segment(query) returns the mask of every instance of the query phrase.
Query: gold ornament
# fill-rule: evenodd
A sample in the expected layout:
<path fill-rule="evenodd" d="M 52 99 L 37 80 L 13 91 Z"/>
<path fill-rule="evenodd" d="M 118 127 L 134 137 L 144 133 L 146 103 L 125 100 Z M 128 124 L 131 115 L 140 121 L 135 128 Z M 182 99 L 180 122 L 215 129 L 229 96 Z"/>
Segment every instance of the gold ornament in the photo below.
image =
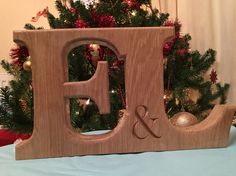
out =
<path fill-rule="evenodd" d="M 182 127 L 186 127 L 194 125 L 198 123 L 198 121 L 196 117 L 190 113 L 186 112 L 180 112 L 176 114 L 170 119 L 170 122 L 175 126 Z"/>
<path fill-rule="evenodd" d="M 27 59 L 23 64 L 23 69 L 26 71 L 31 71 L 31 64 L 32 66 L 30 59 Z"/>
<path fill-rule="evenodd" d="M 90 44 L 90 50 L 91 48 L 90 54 L 94 57 L 99 57 L 99 52 L 100 46 L 97 44 Z"/>

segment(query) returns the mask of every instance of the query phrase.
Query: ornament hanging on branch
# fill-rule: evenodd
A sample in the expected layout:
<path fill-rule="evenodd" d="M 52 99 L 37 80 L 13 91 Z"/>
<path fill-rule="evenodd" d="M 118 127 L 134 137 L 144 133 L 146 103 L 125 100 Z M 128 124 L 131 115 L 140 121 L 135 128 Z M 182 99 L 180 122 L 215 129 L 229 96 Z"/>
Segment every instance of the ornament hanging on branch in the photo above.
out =
<path fill-rule="evenodd" d="M 89 46 L 90 50 L 90 54 L 95 57 L 99 57 L 99 50 L 101 49 L 100 45 L 96 44 L 90 44 Z"/>
<path fill-rule="evenodd" d="M 92 63 L 94 66 L 97 66 L 97 63 L 100 59 L 101 61 L 102 55 L 102 49 L 99 44 L 89 44 L 88 47 L 88 56 L 89 54 L 88 58 Z"/>
<path fill-rule="evenodd" d="M 186 127 L 194 125 L 198 123 L 198 121 L 196 117 L 190 113 L 186 112 L 180 112 L 176 114 L 170 119 L 170 121 L 171 123 L 176 126 L 181 127 Z"/>
<path fill-rule="evenodd" d="M 31 60 L 29 56 L 27 59 L 23 64 L 23 69 L 26 71 L 31 71 L 31 67 L 32 63 L 31 65 Z"/>

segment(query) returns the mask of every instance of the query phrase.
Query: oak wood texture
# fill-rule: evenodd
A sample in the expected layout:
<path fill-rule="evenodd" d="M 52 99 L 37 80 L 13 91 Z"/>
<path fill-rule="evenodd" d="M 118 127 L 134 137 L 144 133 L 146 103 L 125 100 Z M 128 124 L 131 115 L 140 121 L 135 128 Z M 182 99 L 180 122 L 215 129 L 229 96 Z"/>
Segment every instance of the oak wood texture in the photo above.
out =
<path fill-rule="evenodd" d="M 215 107 L 208 118 L 202 122 L 190 127 L 179 128 L 172 125 L 167 118 L 164 107 L 163 96 L 163 61 L 162 50 L 164 42 L 174 34 L 173 28 L 167 27 L 148 27 L 146 28 L 109 28 L 45 30 L 25 31 L 14 31 L 14 41 L 27 46 L 32 59 L 33 84 L 34 88 L 34 130 L 31 138 L 21 143 L 16 146 L 16 160 L 26 159 L 56 157 L 81 155 L 96 154 L 123 153 L 153 151 L 176 150 L 200 148 L 225 147 L 228 143 L 229 131 L 236 106 L 221 105 Z M 126 109 L 116 128 L 107 134 L 87 136 L 74 131 L 71 126 L 68 113 L 68 97 L 75 97 L 88 96 L 96 102 L 101 113 L 109 113 L 108 84 L 107 62 L 98 62 L 98 66 L 95 74 L 90 80 L 81 82 L 68 82 L 67 56 L 69 52 L 73 47 L 84 44 L 95 43 L 107 46 L 116 52 L 117 56 L 125 60 Z"/>

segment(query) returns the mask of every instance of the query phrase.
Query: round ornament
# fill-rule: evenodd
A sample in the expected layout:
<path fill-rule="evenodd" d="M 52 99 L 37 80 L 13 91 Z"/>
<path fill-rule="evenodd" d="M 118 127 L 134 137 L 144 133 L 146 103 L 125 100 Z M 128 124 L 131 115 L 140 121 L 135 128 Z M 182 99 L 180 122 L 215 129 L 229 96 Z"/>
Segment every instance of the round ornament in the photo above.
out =
<path fill-rule="evenodd" d="M 99 53 L 100 47 L 98 44 L 90 44 L 89 46 L 91 50 L 90 53 L 93 57 L 99 57 Z"/>
<path fill-rule="evenodd" d="M 30 59 L 26 60 L 23 64 L 23 69 L 26 71 L 31 71 L 31 64 L 32 66 Z"/>
<path fill-rule="evenodd" d="M 187 112 L 180 112 L 176 114 L 170 119 L 170 122 L 175 126 L 182 127 L 186 127 L 194 125 L 198 123 L 198 121 L 196 117 L 192 114 Z"/>

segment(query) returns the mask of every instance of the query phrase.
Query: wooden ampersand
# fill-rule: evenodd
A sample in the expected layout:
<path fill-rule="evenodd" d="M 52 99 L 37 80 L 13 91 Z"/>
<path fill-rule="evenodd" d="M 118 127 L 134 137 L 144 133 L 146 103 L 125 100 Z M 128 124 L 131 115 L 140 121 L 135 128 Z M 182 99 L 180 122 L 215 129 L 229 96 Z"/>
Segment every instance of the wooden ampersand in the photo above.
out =
<path fill-rule="evenodd" d="M 153 136 L 155 138 L 160 138 L 161 136 L 157 134 L 153 131 L 155 128 L 154 124 L 157 124 L 158 118 L 149 118 L 148 112 L 148 108 L 147 107 L 143 105 L 140 105 L 136 107 L 136 111 L 135 112 L 136 116 L 138 119 L 138 121 L 134 124 L 133 129 L 134 134 L 137 138 L 141 139 L 145 139 L 149 134 Z M 142 127 L 146 130 L 146 135 L 145 133 L 143 137 L 142 135 L 144 134 L 138 134 L 138 133 Z M 139 110 L 143 110 L 144 111 L 141 115 L 139 111 Z M 158 125 L 157 128 L 155 129 L 158 129 Z M 141 125 L 141 126 L 139 125 L 140 123 Z"/>
<path fill-rule="evenodd" d="M 14 41 L 18 43 L 22 43 L 28 47 L 32 60 L 32 68 L 34 92 L 34 130 L 31 138 L 21 143 L 16 146 L 16 159 L 25 159 L 55 157 L 95 154 L 121 153 L 189 149 L 198 148 L 225 147 L 228 143 L 229 130 L 235 109 L 235 106 L 216 106 L 206 120 L 194 126 L 183 128 L 174 127 L 169 121 L 166 116 L 163 99 L 163 64 L 162 47 L 167 38 L 174 35 L 173 28 L 163 27 L 149 27 L 143 28 L 74 29 L 23 31 L 14 32 Z M 99 44 L 107 46 L 114 50 L 119 57 L 125 57 L 126 110 L 123 116 L 114 130 L 107 134 L 87 136 L 74 132 L 69 121 L 68 108 L 69 98 L 82 96 L 91 97 L 97 104 L 101 113 L 109 113 L 110 106 L 108 92 L 108 70 L 107 62 L 98 62 L 98 66 L 95 74 L 90 80 L 81 82 L 68 82 L 67 63 L 67 56 L 71 48 L 79 45 L 91 43 L 91 41 L 95 41 Z"/>

